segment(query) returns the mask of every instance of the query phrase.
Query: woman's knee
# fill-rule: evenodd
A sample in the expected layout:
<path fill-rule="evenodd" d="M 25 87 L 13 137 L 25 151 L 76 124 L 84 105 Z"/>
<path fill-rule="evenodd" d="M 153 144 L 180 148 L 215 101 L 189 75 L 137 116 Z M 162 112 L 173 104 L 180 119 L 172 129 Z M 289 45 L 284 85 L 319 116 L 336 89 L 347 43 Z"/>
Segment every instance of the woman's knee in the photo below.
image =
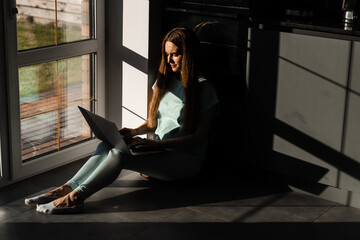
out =
<path fill-rule="evenodd" d="M 118 149 L 114 148 L 112 148 L 108 153 L 107 159 L 106 159 L 112 166 L 113 167 L 119 168 L 123 168 L 123 163 L 127 156 L 128 155 L 124 152 Z"/>
<path fill-rule="evenodd" d="M 97 147 L 96 150 L 93 155 L 99 155 L 104 153 L 108 153 L 112 148 L 113 147 L 108 144 L 104 142 L 100 142 Z"/>

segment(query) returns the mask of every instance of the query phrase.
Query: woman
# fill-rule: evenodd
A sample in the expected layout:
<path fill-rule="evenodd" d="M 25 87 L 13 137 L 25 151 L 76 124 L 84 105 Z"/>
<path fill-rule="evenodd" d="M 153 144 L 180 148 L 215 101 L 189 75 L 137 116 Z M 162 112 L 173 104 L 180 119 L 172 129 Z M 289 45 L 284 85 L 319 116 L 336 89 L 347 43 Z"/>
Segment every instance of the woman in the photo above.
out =
<path fill-rule="evenodd" d="M 201 170 L 206 151 L 207 138 L 218 100 L 213 87 L 205 78 L 201 77 L 198 67 L 199 62 L 199 42 L 194 32 L 186 28 L 175 28 L 166 35 L 162 43 L 162 57 L 157 80 L 153 87 L 154 92 L 150 103 L 148 120 L 136 129 L 124 128 L 119 130 L 126 140 L 131 141 L 135 139 L 131 145 L 132 150 L 167 149 L 154 153 L 135 155 L 130 155 L 119 149 L 113 148 L 105 143 L 100 143 L 95 152 L 73 178 L 69 180 L 66 184 L 47 193 L 24 200 L 27 205 L 37 205 L 36 210 L 43 213 L 71 213 L 80 211 L 86 198 L 116 180 L 122 169 L 127 169 L 140 172 L 150 177 L 166 181 L 170 181 L 190 178 L 196 176 Z M 153 134 L 153 139 L 141 139 L 133 137 L 144 134 Z"/>

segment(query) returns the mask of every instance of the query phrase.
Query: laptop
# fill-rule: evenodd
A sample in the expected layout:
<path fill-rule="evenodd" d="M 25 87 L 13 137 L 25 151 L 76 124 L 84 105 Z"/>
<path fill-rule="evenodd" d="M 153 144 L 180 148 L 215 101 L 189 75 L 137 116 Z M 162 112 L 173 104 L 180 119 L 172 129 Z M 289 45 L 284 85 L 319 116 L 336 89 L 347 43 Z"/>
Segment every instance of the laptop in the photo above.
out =
<path fill-rule="evenodd" d="M 129 154 L 134 155 L 153 153 L 161 152 L 166 150 L 145 150 L 133 151 L 126 143 L 115 123 L 104 118 L 85 109 L 80 106 L 77 106 L 91 129 L 97 138 L 109 144 L 115 148 L 120 149 L 124 151 Z"/>

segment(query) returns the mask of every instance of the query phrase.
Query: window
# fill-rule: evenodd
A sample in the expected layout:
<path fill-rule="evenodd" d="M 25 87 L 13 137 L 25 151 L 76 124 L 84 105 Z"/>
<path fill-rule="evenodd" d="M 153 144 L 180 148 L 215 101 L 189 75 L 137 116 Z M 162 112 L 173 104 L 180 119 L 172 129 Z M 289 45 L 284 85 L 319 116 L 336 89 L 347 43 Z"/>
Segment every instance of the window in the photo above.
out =
<path fill-rule="evenodd" d="M 18 12 L 17 17 L 17 34 L 18 50 L 23 50 L 71 42 L 91 38 L 90 13 L 92 12 L 90 0 L 16 0 Z"/>
<path fill-rule="evenodd" d="M 81 105 L 90 110 L 90 104 L 93 100 L 91 92 L 90 55 L 84 55 L 78 57 L 70 58 L 22 67 L 19 68 L 19 89 L 20 103 L 21 137 L 22 160 L 26 161 L 34 157 L 54 151 L 58 151 L 62 148 L 81 141 L 90 138 L 90 130 L 82 119 L 81 115 L 76 106 Z"/>
<path fill-rule="evenodd" d="M 26 161 L 37 156 L 61 149 L 90 137 L 90 131 L 82 121 L 76 106 L 83 104 L 89 109 L 92 100 L 91 87 L 91 66 L 90 62 L 91 54 L 35 64 L 18 68 L 19 94 L 20 102 L 21 137 L 22 160 Z M 31 49 L 57 45 L 91 38 L 90 9 L 89 0 L 17 0 L 17 51 L 25 51 Z"/>
<path fill-rule="evenodd" d="M 97 79 L 104 79 L 104 40 L 104 5 L 103 1 L 89 0 L 13 0 L 4 2 L 5 10 L 7 63 L 9 98 L 8 114 L 11 143 L 9 147 L 11 153 L 12 177 L 18 178 L 39 172 L 88 155 L 94 148 L 95 144 L 89 129 L 77 107 L 80 105 L 92 111 L 103 113 L 104 103 L 102 90 L 104 83 Z M 97 29 L 101 29 L 101 34 L 98 34 Z"/>

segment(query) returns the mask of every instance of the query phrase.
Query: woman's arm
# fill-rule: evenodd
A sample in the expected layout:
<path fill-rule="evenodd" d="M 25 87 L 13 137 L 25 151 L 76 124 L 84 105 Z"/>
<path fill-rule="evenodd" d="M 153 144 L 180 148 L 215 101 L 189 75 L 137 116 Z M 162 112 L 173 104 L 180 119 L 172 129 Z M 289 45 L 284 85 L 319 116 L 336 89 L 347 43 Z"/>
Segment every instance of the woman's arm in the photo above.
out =
<path fill-rule="evenodd" d="M 140 149 L 156 149 L 163 148 L 176 149 L 188 147 L 200 144 L 205 142 L 207 138 L 212 124 L 216 109 L 216 105 L 203 114 L 199 119 L 199 123 L 197 129 L 194 133 L 180 137 L 176 138 L 156 141 L 148 139 L 144 139 L 133 144 L 131 148 Z"/>
<path fill-rule="evenodd" d="M 154 129 L 150 128 L 148 125 L 148 120 L 138 127 L 133 129 L 131 128 L 121 128 L 119 131 L 121 135 L 123 135 L 124 138 L 127 139 L 131 138 L 137 135 L 140 135 L 150 133 L 154 131 Z"/>

